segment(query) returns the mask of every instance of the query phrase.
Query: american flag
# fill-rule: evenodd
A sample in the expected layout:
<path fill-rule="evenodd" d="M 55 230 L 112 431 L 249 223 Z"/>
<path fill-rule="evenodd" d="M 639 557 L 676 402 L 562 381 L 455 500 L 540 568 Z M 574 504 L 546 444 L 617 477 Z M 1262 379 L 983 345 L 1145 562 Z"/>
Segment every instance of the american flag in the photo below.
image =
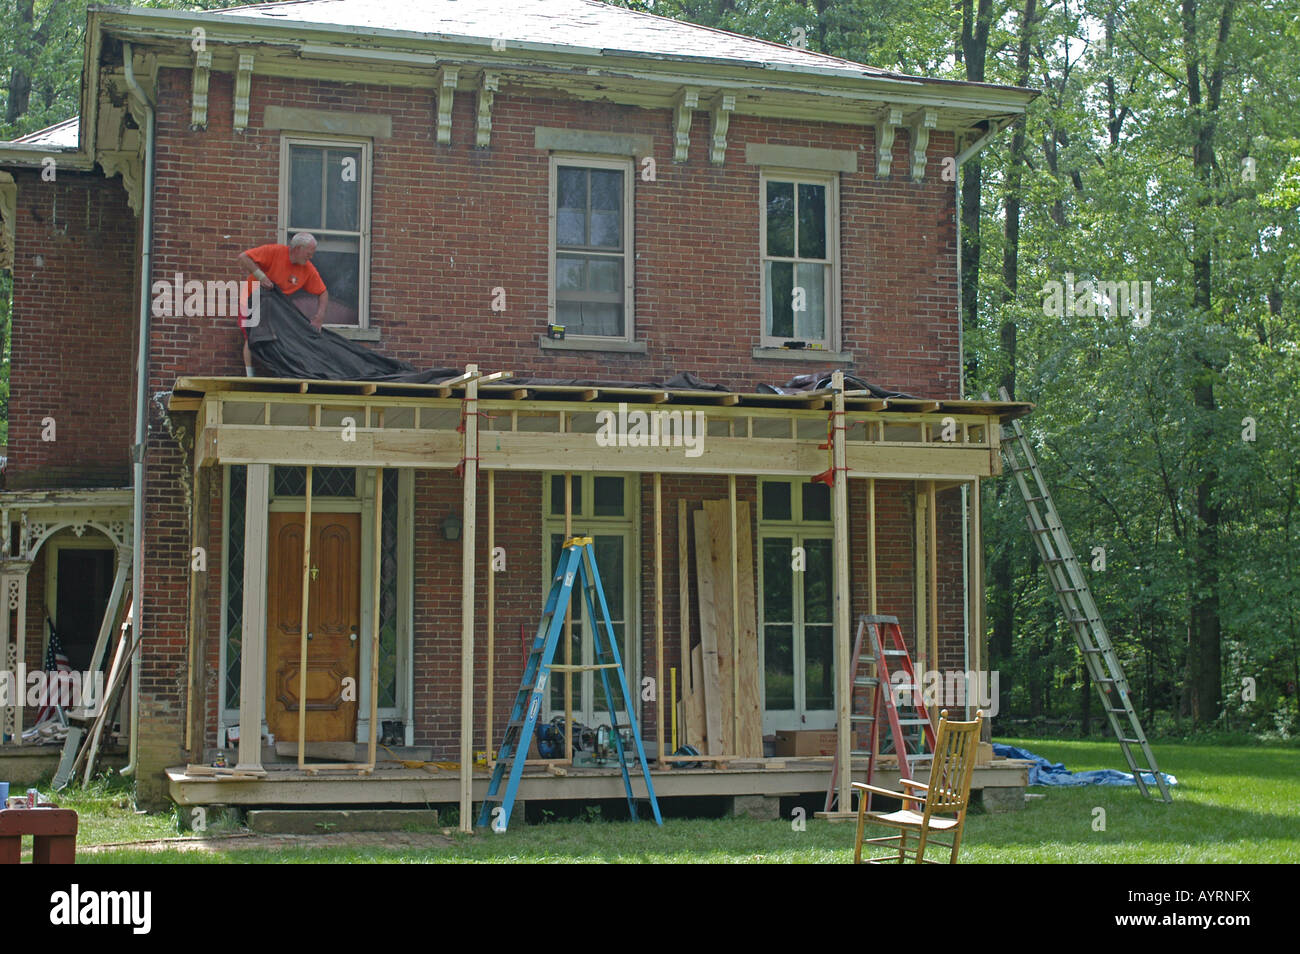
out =
<path fill-rule="evenodd" d="M 46 622 L 49 630 L 49 638 L 45 663 L 45 673 L 72 673 L 69 659 L 64 652 L 61 640 L 51 621 L 47 618 Z M 51 679 L 47 676 L 48 697 L 45 705 L 38 711 L 36 718 L 37 723 L 56 717 L 55 706 L 60 701 L 59 680 Z"/>

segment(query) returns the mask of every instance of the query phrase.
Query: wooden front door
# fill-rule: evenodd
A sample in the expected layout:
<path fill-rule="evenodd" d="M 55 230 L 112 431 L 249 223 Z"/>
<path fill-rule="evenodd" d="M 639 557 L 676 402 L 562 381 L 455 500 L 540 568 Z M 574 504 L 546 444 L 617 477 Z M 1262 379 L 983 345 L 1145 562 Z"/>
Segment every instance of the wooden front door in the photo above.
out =
<path fill-rule="evenodd" d="M 355 741 L 359 694 L 360 513 L 313 513 L 311 549 L 312 570 L 309 595 L 306 742 L 348 742 Z M 267 653 L 267 719 L 269 730 L 277 740 L 298 740 L 302 582 L 304 519 L 302 513 L 269 513 L 269 559 Z"/>

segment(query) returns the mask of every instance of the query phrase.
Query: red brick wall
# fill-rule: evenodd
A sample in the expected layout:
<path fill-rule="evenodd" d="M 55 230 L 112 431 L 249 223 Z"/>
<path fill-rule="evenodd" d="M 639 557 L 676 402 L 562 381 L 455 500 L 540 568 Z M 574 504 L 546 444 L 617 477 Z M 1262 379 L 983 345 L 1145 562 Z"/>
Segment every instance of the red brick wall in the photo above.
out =
<path fill-rule="evenodd" d="M 859 151 L 859 173 L 841 175 L 841 239 L 844 347 L 855 354 L 855 371 L 883 385 L 926 396 L 955 398 L 960 388 L 952 189 L 937 172 L 952 143 L 947 133 L 932 137 L 930 175 L 919 185 L 907 179 L 907 136 L 898 137 L 892 178 L 875 179 L 873 131 L 854 126 L 734 117 L 725 165 L 707 162 L 708 116 L 696 114 L 689 162 L 673 163 L 668 111 L 545 99 L 507 87 L 495 97 L 491 148 L 474 148 L 474 96 L 457 95 L 451 146 L 435 145 L 431 93 L 398 88 L 254 77 L 249 130 L 231 130 L 230 75 L 213 75 L 208 130 L 190 131 L 189 73 L 164 69 L 159 78 L 156 279 L 182 272 L 186 278 L 225 280 L 235 277 L 238 252 L 276 237 L 280 132 L 260 128 L 267 104 L 390 115 L 394 136 L 375 142 L 372 197 L 371 315 L 385 351 L 422 366 L 466 364 L 557 377 L 600 375 L 649 380 L 685 369 L 744 390 L 825 365 L 754 360 L 750 350 L 759 343 L 759 167 L 744 162 L 747 142 Z M 635 182 L 636 336 L 648 344 L 646 355 L 541 351 L 536 343 L 546 324 L 549 155 L 532 144 L 536 125 L 646 135 L 653 139 L 658 179 Z M 239 332 L 230 318 L 162 318 L 154 323 L 154 375 L 163 387 L 180 374 L 240 374 Z M 507 311 L 491 312 L 492 288 L 505 288 Z"/>
<path fill-rule="evenodd" d="M 129 208 L 120 179 L 56 170 L 57 180 L 46 183 L 36 171 L 16 171 L 17 199 L 6 486 L 13 489 L 71 486 L 125 486 L 130 484 L 130 447 L 134 431 L 134 346 L 138 312 L 133 295 L 136 279 L 136 221 Z M 43 420 L 54 418 L 54 441 L 43 440 Z"/>

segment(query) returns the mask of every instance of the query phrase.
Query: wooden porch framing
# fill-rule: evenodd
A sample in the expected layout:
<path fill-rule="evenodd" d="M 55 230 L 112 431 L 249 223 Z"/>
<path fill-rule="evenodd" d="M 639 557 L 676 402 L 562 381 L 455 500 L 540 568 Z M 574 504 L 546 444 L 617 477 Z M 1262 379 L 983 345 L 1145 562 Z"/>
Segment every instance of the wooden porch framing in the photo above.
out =
<path fill-rule="evenodd" d="M 69 528 L 79 539 L 91 528 L 102 537 L 104 548 L 114 550 L 114 579 L 91 658 L 90 671 L 97 671 L 110 647 L 115 622 L 119 620 L 130 587 L 128 578 L 132 563 L 132 502 L 130 489 L 105 488 L 0 492 L 0 670 L 16 675 L 27 656 L 28 575 L 43 545 L 60 531 Z M 8 744 L 22 746 L 25 687 L 19 684 L 16 698 L 10 704 L 0 706 L 0 740 L 9 735 Z M 47 602 L 54 598 L 47 592 Z"/>
<path fill-rule="evenodd" d="M 974 634 L 981 632 L 979 480 L 1000 473 L 999 422 L 1029 412 L 1026 403 L 879 398 L 863 391 L 846 391 L 838 371 L 831 390 L 790 395 L 513 384 L 506 371 L 484 376 L 471 364 L 463 376 L 435 385 L 231 378 L 180 378 L 173 387 L 170 410 L 196 412 L 195 478 L 211 465 L 247 464 L 249 500 L 265 494 L 271 466 L 328 466 L 456 470 L 463 475 L 461 732 L 459 786 L 461 828 L 469 832 L 473 817 L 473 666 L 478 472 L 488 473 L 487 560 L 495 544 L 495 472 L 500 471 L 555 472 L 635 472 L 654 475 L 655 651 L 657 698 L 663 698 L 662 474 L 727 475 L 732 521 L 731 557 L 735 562 L 735 477 L 819 477 L 832 483 L 834 567 L 834 649 L 839 760 L 851 763 L 850 616 L 848 479 L 866 479 L 868 490 L 869 609 L 877 612 L 875 490 L 878 479 L 913 481 L 926 502 L 927 565 L 917 569 L 927 597 L 925 638 L 917 639 L 938 656 L 936 494 L 968 487 L 967 649 L 973 663 L 987 658 Z M 238 768 L 260 772 L 260 727 L 263 713 L 266 528 L 266 508 L 246 508 L 243 655 Z M 628 440 L 601 440 L 602 427 L 616 416 L 622 425 L 639 412 L 646 427 Z M 684 416 L 704 424 L 698 447 L 682 447 Z M 494 584 L 488 571 L 488 646 L 494 646 Z M 659 765 L 664 765 L 664 709 L 658 702 L 656 712 Z M 840 805 L 849 805 L 850 771 L 840 774 Z M 491 746 L 493 682 L 489 672 L 487 731 Z M 374 771 L 372 721 L 371 762 L 346 768 Z M 566 479 L 566 518 L 572 511 Z M 732 572 L 733 611 L 738 597 Z"/>

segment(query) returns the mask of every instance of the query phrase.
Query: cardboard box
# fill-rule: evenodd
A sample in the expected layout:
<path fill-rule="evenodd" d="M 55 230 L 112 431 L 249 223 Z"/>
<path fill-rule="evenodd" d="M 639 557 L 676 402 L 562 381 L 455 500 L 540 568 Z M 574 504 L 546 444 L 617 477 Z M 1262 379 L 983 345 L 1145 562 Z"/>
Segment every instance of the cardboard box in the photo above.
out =
<path fill-rule="evenodd" d="M 838 733 L 834 730 L 800 730 L 796 731 L 777 731 L 774 754 L 778 757 L 834 756 L 836 752 Z"/>

